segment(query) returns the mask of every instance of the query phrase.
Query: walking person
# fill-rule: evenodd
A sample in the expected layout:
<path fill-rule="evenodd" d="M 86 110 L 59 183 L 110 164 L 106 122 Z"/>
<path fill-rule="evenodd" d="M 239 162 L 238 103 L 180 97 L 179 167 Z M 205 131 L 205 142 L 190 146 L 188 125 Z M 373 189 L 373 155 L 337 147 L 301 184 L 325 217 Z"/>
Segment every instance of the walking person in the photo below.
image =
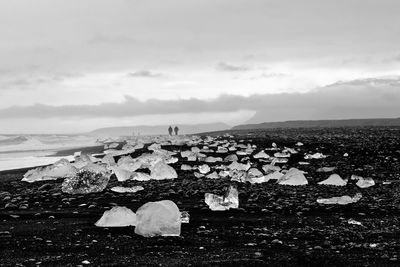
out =
<path fill-rule="evenodd" d="M 169 126 L 168 131 L 170 136 L 172 136 L 172 132 L 173 132 L 172 126 Z"/>
<path fill-rule="evenodd" d="M 178 134 L 179 129 L 176 125 L 174 129 L 175 135 L 179 135 Z"/>

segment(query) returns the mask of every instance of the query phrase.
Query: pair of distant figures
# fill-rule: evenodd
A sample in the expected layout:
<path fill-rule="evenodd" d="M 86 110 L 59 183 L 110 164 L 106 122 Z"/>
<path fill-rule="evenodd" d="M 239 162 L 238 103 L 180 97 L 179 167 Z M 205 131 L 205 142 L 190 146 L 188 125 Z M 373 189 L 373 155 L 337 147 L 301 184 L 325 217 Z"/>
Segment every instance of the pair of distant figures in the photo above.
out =
<path fill-rule="evenodd" d="M 170 126 L 168 129 L 169 134 L 171 137 L 174 130 L 175 134 L 175 135 L 179 135 L 178 134 L 179 129 L 176 125 L 174 129 Z"/>

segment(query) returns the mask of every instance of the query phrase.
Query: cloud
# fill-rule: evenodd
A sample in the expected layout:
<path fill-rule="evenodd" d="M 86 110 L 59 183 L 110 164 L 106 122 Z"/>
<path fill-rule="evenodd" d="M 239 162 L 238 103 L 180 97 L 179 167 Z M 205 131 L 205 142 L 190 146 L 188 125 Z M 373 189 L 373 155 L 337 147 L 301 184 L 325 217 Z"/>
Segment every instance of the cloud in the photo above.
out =
<path fill-rule="evenodd" d="M 221 62 L 217 64 L 216 69 L 220 71 L 234 72 L 238 72 L 247 71 L 251 69 L 247 66 L 241 65 L 236 65 L 228 64 L 224 62 Z"/>
<path fill-rule="evenodd" d="M 131 72 L 126 75 L 129 77 L 141 77 L 156 78 L 161 77 L 164 75 L 160 73 L 155 73 L 149 70 L 138 70 L 140 71 Z"/>
<path fill-rule="evenodd" d="M 14 106 L 0 110 L 0 118 L 51 118 L 55 117 L 92 118 L 108 117 L 119 118 L 145 115 L 191 113 L 206 112 L 231 112 L 239 110 L 251 110 L 258 111 L 256 120 L 267 121 L 294 119 L 311 119 L 369 117 L 387 117 L 400 116 L 400 79 L 371 79 L 343 82 L 324 87 L 305 93 L 260 94 L 247 97 L 234 95 L 221 95 L 220 97 L 208 100 L 203 100 L 194 98 L 188 99 L 164 100 L 152 99 L 143 102 L 127 95 L 122 103 L 105 103 L 97 105 L 74 105 L 54 106 L 39 104 L 28 106 Z"/>

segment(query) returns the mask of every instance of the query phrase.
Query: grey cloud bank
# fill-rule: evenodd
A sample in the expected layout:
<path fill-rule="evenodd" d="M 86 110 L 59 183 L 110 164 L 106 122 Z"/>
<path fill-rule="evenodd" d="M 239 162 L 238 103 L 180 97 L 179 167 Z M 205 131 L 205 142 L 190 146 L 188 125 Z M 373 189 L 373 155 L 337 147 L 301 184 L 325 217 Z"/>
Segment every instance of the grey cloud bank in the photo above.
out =
<path fill-rule="evenodd" d="M 53 106 L 40 104 L 26 107 L 16 106 L 0 110 L 0 118 L 37 118 L 70 117 L 84 118 L 91 117 L 127 117 L 144 115 L 161 114 L 195 113 L 200 112 L 228 112 L 240 110 L 254 110 L 259 112 L 250 122 L 258 122 L 297 119 L 310 119 L 388 117 L 400 116 L 400 78 L 393 79 L 370 79 L 341 82 L 305 93 L 266 94 L 254 95 L 248 97 L 233 95 L 223 95 L 217 98 L 208 100 L 193 99 L 163 100 L 152 99 L 147 101 L 140 101 L 131 97 L 126 97 L 123 103 L 106 103 L 98 105 L 75 105 Z"/>

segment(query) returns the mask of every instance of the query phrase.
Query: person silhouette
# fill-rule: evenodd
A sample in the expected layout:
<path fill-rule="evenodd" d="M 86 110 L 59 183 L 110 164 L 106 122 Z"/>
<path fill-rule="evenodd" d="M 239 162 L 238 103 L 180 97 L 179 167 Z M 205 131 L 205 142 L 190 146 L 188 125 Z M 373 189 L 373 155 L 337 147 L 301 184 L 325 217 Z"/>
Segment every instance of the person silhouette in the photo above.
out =
<path fill-rule="evenodd" d="M 176 125 L 174 129 L 175 135 L 179 135 L 178 134 L 179 129 Z"/>
<path fill-rule="evenodd" d="M 173 130 L 171 126 L 169 126 L 168 130 L 170 137 L 172 134 Z"/>

